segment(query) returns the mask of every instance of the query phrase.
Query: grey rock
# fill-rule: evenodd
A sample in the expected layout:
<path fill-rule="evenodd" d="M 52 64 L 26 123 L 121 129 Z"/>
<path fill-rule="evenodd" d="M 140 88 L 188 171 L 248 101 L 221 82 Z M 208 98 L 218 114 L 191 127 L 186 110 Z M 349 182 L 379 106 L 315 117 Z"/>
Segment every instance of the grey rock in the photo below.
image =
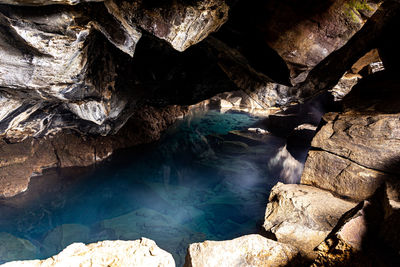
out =
<path fill-rule="evenodd" d="M 34 8 L 0 6 L 1 39 L 0 44 L 0 99 L 8 109 L 2 111 L 0 118 L 0 135 L 17 140 L 32 136 L 40 136 L 56 132 L 64 128 L 74 128 L 86 131 L 106 134 L 126 121 L 125 117 L 131 114 L 119 117 L 123 111 L 129 109 L 126 105 L 129 98 L 121 96 L 121 92 L 115 91 L 117 61 L 96 32 L 100 31 L 116 47 L 132 56 L 137 42 L 141 36 L 139 31 L 126 31 L 107 11 L 103 5 L 97 5 L 79 9 L 64 7 L 52 7 Z"/>
<path fill-rule="evenodd" d="M 271 191 L 265 215 L 264 228 L 269 231 L 275 234 L 278 241 L 292 245 L 298 248 L 303 255 L 310 258 L 315 258 L 316 254 L 312 250 L 321 243 L 333 228 L 341 216 L 347 211 L 355 206 L 356 204 L 336 197 L 329 192 L 313 187 L 305 185 L 287 184 L 278 183 Z"/>
<path fill-rule="evenodd" d="M 110 13 L 114 15 L 116 19 L 120 20 L 121 24 L 128 29 L 137 25 L 159 38 L 168 41 L 177 51 L 183 51 L 192 45 L 201 41 L 211 33 L 219 29 L 221 25 L 227 21 L 229 8 L 224 0 L 206 0 L 187 2 L 178 0 L 170 1 L 167 6 L 163 4 L 156 6 L 146 5 L 143 0 L 135 1 L 124 1 L 107 0 L 105 3 Z"/>
<path fill-rule="evenodd" d="M 253 234 L 226 241 L 207 241 L 200 243 L 191 244 L 188 249 L 188 253 L 186 258 L 185 267 L 209 267 L 254 266 L 287 266 L 289 263 L 295 266 L 297 258 L 299 255 L 297 249 L 290 245 L 280 243 L 266 238 L 259 235 Z"/>
<path fill-rule="evenodd" d="M 391 199 L 399 200 L 400 182 L 397 177 L 399 170 L 396 161 L 400 155 L 400 148 L 398 124 L 399 114 L 363 114 L 348 112 L 346 113 L 329 113 L 324 116 L 324 125 L 318 132 L 312 142 L 312 148 L 309 152 L 301 180 L 302 183 L 316 186 L 336 193 L 342 196 L 347 197 L 360 201 L 371 196 L 383 181 L 388 184 L 388 194 Z"/>

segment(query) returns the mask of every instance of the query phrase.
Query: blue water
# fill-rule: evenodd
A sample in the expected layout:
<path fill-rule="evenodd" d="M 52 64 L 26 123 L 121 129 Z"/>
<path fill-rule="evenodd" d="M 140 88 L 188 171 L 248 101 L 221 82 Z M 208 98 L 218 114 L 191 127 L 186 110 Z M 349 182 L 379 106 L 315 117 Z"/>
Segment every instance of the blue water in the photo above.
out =
<path fill-rule="evenodd" d="M 90 243 L 102 240 L 132 240 L 145 237 L 155 240 L 158 245 L 172 254 L 178 266 L 182 266 L 188 245 L 194 242 L 231 239 L 246 234 L 260 232 L 270 188 L 278 181 L 276 175 L 268 171 L 267 163 L 285 143 L 283 139 L 271 136 L 262 142 L 241 137 L 229 132 L 233 130 L 243 130 L 254 125 L 259 118 L 240 113 L 228 113 L 222 114 L 215 111 L 209 111 L 189 116 L 172 127 L 158 143 L 119 152 L 110 160 L 97 166 L 95 170 L 87 170 L 73 169 L 60 171 L 50 171 L 42 177 L 33 178 L 28 191 L 14 198 L 0 200 L 0 263 L 12 260 L 46 258 L 59 252 L 68 245 L 74 242 Z"/>

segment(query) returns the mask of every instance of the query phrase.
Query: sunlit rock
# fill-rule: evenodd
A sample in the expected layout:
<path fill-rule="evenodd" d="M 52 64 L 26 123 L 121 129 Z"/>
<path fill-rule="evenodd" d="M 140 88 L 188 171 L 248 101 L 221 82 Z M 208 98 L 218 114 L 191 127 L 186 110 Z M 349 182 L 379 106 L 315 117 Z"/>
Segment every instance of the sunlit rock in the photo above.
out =
<path fill-rule="evenodd" d="M 299 253 L 297 249 L 290 245 L 280 243 L 258 235 L 253 234 L 226 241 L 205 241 L 201 243 L 195 243 L 190 245 L 188 249 L 188 253 L 186 258 L 185 267 L 205 267 L 218 266 L 222 267 L 239 266 L 269 266 L 273 267 L 278 266 L 284 266 L 290 263 L 295 264 Z"/>
<path fill-rule="evenodd" d="M 167 5 L 160 2 L 159 4 L 149 4 L 142 0 L 136 1 L 119 1 L 109 0 L 105 2 L 108 9 L 122 24 L 128 28 L 137 25 L 161 39 L 163 39 L 170 43 L 176 50 L 183 51 L 192 45 L 201 41 L 211 33 L 219 29 L 220 26 L 225 23 L 228 18 L 228 12 L 229 8 L 224 0 L 205 0 L 188 2 L 177 0 L 167 2 Z"/>
<path fill-rule="evenodd" d="M 175 263 L 171 255 L 167 252 L 159 248 L 154 241 L 142 237 L 140 240 L 130 241 L 103 241 L 86 245 L 82 243 L 75 243 L 67 247 L 59 254 L 45 260 L 21 261 L 17 261 L 4 264 L 5 267 L 20 266 L 33 266 L 38 267 L 43 266 L 80 266 L 84 267 L 99 266 L 108 266 L 112 267 L 123 266 L 135 266 L 140 267 L 144 266 L 155 267 L 174 267 Z"/>
<path fill-rule="evenodd" d="M 0 232 L 0 264 L 5 262 L 14 260 L 24 258 L 30 259 L 35 257 L 37 252 L 37 248 L 29 241 L 21 238 L 16 237 L 8 233 Z"/>
<path fill-rule="evenodd" d="M 271 191 L 265 215 L 264 228 L 268 231 L 274 233 L 278 241 L 293 245 L 299 249 L 303 255 L 313 259 L 316 255 L 313 249 L 322 242 L 343 214 L 357 204 L 349 202 L 333 196 L 330 192 L 306 185 L 299 185 L 278 183 Z"/>
<path fill-rule="evenodd" d="M 324 125 L 318 132 L 312 142 L 312 147 L 319 148 L 310 151 L 302 177 L 301 183 L 317 186 L 357 200 L 362 200 L 372 195 L 383 181 L 387 181 L 390 199 L 399 199 L 398 192 L 399 182 L 395 174 L 400 172 L 396 162 L 400 154 L 400 139 L 398 125 L 399 114 L 353 114 L 349 112 L 343 114 L 331 113 L 324 116 Z"/>
<path fill-rule="evenodd" d="M 93 122 L 99 126 L 89 125 L 92 131 L 106 134 L 111 131 L 111 126 L 105 125 L 108 121 L 114 126 L 125 107 L 127 100 L 121 98 L 120 93 L 115 91 L 117 61 L 97 32 L 101 32 L 110 42 L 123 51 L 133 55 L 137 41 L 141 36 L 140 32 L 127 33 L 107 11 L 104 6 L 98 5 L 84 9 L 76 9 L 68 7 L 20 7 L 0 6 L 0 24 L 5 30 L 0 33 L 0 85 L 3 89 L 0 93 L 0 98 L 6 102 L 10 109 L 0 117 L 0 135 L 20 140 L 30 136 L 39 136 L 58 131 L 64 128 L 73 128 L 82 129 L 82 125 L 88 126 L 88 122 Z M 73 114 L 78 115 L 74 119 Z"/>

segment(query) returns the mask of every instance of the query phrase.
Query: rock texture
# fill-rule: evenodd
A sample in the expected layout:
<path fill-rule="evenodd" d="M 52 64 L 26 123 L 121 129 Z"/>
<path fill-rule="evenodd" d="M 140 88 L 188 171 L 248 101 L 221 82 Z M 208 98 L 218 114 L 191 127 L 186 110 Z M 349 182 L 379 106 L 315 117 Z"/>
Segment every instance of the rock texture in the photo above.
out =
<path fill-rule="evenodd" d="M 172 267 L 176 265 L 171 255 L 158 247 L 154 241 L 144 238 L 143 239 L 132 241 L 103 241 L 96 243 L 86 245 L 82 243 L 75 243 L 69 246 L 57 255 L 45 260 L 21 261 L 10 262 L 3 265 L 5 267 L 20 266 L 75 266 L 114 266 L 135 266 Z"/>
<path fill-rule="evenodd" d="M 202 243 L 194 243 L 189 246 L 186 261 L 184 267 L 207 267 L 244 266 L 294 266 L 299 263 L 298 260 L 298 250 L 290 245 L 280 243 L 263 237 L 259 235 L 249 235 L 226 241 L 206 241 Z"/>
<path fill-rule="evenodd" d="M 331 191 L 343 196 L 359 201 L 363 200 L 371 196 L 382 182 L 386 182 L 389 198 L 395 200 L 399 199 L 400 182 L 398 176 L 400 172 L 398 162 L 400 155 L 399 131 L 398 127 L 399 115 L 399 107 L 397 103 L 398 86 L 399 82 L 397 78 L 389 77 L 387 72 L 382 72 L 361 81 L 348 96 L 344 97 L 345 111 L 341 113 L 328 113 L 323 118 L 322 126 L 312 141 L 312 148 L 309 153 L 302 177 L 301 182 Z M 362 91 L 363 97 L 359 97 Z"/>
<path fill-rule="evenodd" d="M 387 38 L 382 38 L 384 33 L 396 25 L 400 11 L 400 3 L 397 1 L 384 1 L 377 10 L 359 31 L 344 45 L 329 55 L 312 70 L 305 81 L 291 89 L 291 94 L 301 98 L 306 98 L 333 88 L 338 82 L 346 71 L 347 71 L 363 56 L 372 49 L 376 48 L 381 42 L 389 42 Z M 359 1 L 352 1 L 353 3 Z"/>
<path fill-rule="evenodd" d="M 97 5 L 78 10 L 68 7 L 41 7 L 35 8 L 0 6 L 0 24 L 2 28 L 0 46 L 0 100 L 6 104 L 5 111 L 0 118 L 0 135 L 13 139 L 23 139 L 29 136 L 41 136 L 65 128 L 84 128 L 88 131 L 106 134 L 126 121 L 123 111 L 129 109 L 129 97 L 123 97 L 123 90 L 116 91 L 117 58 L 97 32 L 101 32 L 117 47 L 132 54 L 141 35 L 137 32 L 126 32 L 107 12 L 103 6 Z M 92 16 L 102 18 L 99 20 L 93 19 Z"/>
<path fill-rule="evenodd" d="M 376 10 L 382 1 L 347 0 L 341 1 L 322 1 L 309 0 L 300 2 L 275 0 L 277 1 L 259 2 L 239 1 L 239 7 L 236 14 L 233 9 L 232 20 L 228 22 L 233 31 L 240 32 L 248 31 L 242 38 L 250 39 L 252 44 L 249 49 L 256 49 L 257 53 L 262 54 L 261 49 L 266 43 L 277 52 L 286 63 L 290 71 L 290 79 L 293 85 L 304 81 L 311 70 L 331 53 L 344 45 L 355 33 L 359 31 L 366 21 Z M 245 13 L 253 18 L 248 20 L 234 21 L 236 15 L 239 19 Z"/>
<path fill-rule="evenodd" d="M 293 245 L 298 248 L 303 255 L 309 258 L 313 258 L 317 255 L 312 250 L 321 243 L 329 233 L 342 215 L 344 213 L 355 206 L 355 204 L 336 197 L 329 192 L 305 185 L 286 184 L 278 183 L 271 191 L 265 215 L 264 228 L 268 231 L 274 233 L 278 241 L 284 243 Z"/>
<path fill-rule="evenodd" d="M 212 0 L 190 1 L 175 0 L 166 2 L 166 4 L 159 5 L 155 5 L 142 0 L 136 1 L 123 1 L 107 0 L 106 5 L 110 13 L 114 15 L 116 19 L 120 20 L 121 24 L 129 28 L 138 25 L 145 30 L 151 33 L 157 37 L 167 41 L 178 51 L 183 51 L 192 45 L 201 41 L 211 33 L 219 29 L 219 27 L 227 21 L 229 8 L 224 0 Z"/>
<path fill-rule="evenodd" d="M 338 223 L 333 230 L 323 242 L 317 247 L 318 257 L 312 266 L 396 266 L 400 263 L 399 253 L 396 246 L 393 246 L 393 242 L 396 236 L 388 237 L 382 237 L 382 229 L 387 230 L 392 227 L 385 224 L 396 212 L 390 205 L 385 193 L 384 187 L 380 187 L 372 197 L 359 203 L 357 206 L 342 216 Z M 390 230 L 396 232 L 394 228 Z"/>

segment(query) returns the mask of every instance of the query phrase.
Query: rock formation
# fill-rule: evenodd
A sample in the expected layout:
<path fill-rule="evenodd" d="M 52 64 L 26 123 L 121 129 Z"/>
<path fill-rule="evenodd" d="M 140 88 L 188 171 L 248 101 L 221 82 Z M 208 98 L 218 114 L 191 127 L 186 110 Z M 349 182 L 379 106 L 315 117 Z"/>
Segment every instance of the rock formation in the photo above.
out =
<path fill-rule="evenodd" d="M 10 197 L 27 190 L 31 178 L 48 168 L 85 167 L 94 166 L 118 149 L 155 141 L 168 126 L 187 113 L 188 106 L 210 98 L 207 103 L 226 107 L 267 109 L 267 115 L 281 108 L 286 112 L 268 117 L 267 128 L 271 132 L 285 137 L 289 140 L 269 166 L 280 163 L 287 167 L 280 180 L 295 183 L 300 175 L 306 155 L 295 155 L 294 148 L 299 142 L 311 145 L 299 186 L 278 184 L 272 189 L 263 226 L 278 242 L 256 235 L 245 236 L 229 241 L 196 243 L 189 247 L 186 266 L 230 266 L 234 265 L 277 266 L 297 263 L 298 257 L 314 260 L 314 266 L 350 265 L 354 263 L 391 265 L 390 259 L 398 257 L 399 245 L 391 235 L 398 238 L 398 215 L 400 160 L 398 48 L 391 38 L 399 27 L 400 5 L 399 0 L 307 0 L 302 2 L 287 0 L 254 1 L 240 0 L 131 0 L 0 0 L 0 197 Z M 43 261 L 32 261 L 24 264 L 35 266 L 54 266 L 75 263 L 90 266 L 94 260 L 111 265 L 174 265 L 172 256 L 161 250 L 150 239 L 129 242 L 107 241 L 88 245 L 74 244 L 58 255 Z M 32 247 L 29 241 L 0 232 L 15 250 Z M 237 153 L 246 148 L 242 143 L 227 141 L 221 148 Z M 0 253 L 10 260 L 16 257 L 0 246 Z M 50 245 L 62 229 L 58 229 L 46 239 Z M 23 263 L 10 263 L 6 266 L 16 266 Z M 372 240 L 383 246 L 378 248 Z"/>
<path fill-rule="evenodd" d="M 75 243 L 70 245 L 57 255 L 54 256 L 45 260 L 21 261 L 10 262 L 2 265 L 6 267 L 19 266 L 33 266 L 37 267 L 44 266 L 113 266 L 135 266 L 139 267 L 143 266 L 166 267 L 174 267 L 175 265 L 172 255 L 159 248 L 154 241 L 144 238 L 133 241 L 103 241 L 96 243 L 86 245 L 82 243 Z"/>
<path fill-rule="evenodd" d="M 278 183 L 271 191 L 265 215 L 264 228 L 268 231 L 274 233 L 278 241 L 296 246 L 306 257 L 312 258 L 316 256 L 312 250 L 323 241 L 332 229 L 342 215 L 344 213 L 355 206 L 355 204 L 338 198 L 334 196 L 329 192 L 305 185 L 286 184 Z"/>
<path fill-rule="evenodd" d="M 247 235 L 228 241 L 206 241 L 202 243 L 194 243 L 189 246 L 186 261 L 184 267 L 192 267 L 221 266 L 221 267 L 230 266 L 296 266 L 299 262 L 297 249 L 290 245 L 282 244 L 258 235 Z"/>

